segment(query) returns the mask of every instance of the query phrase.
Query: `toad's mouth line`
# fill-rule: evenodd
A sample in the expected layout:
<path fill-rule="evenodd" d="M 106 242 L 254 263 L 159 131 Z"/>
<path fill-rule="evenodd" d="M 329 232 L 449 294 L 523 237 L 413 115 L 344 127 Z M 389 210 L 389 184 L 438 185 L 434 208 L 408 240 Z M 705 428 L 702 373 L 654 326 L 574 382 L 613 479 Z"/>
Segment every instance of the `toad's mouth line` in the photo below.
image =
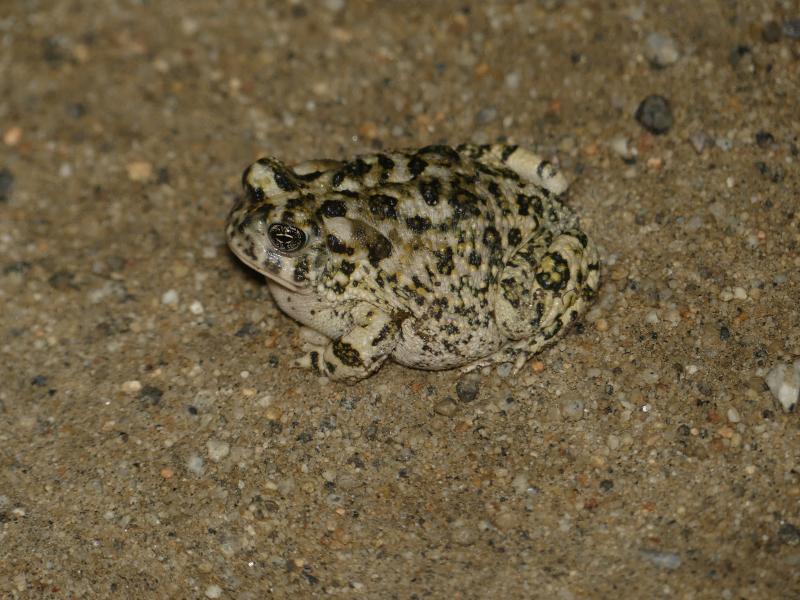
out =
<path fill-rule="evenodd" d="M 310 294 L 312 291 L 310 286 L 301 287 L 294 283 L 281 278 L 272 273 L 262 271 L 257 269 L 259 273 L 264 275 L 269 283 L 273 283 L 285 288 L 294 293 L 303 294 Z"/>
<path fill-rule="evenodd" d="M 293 282 L 280 277 L 278 273 L 275 273 L 268 270 L 264 269 L 263 265 L 256 264 L 250 257 L 239 251 L 237 247 L 231 245 L 231 249 L 236 257 L 249 268 L 265 276 L 267 281 L 278 285 L 294 293 L 303 294 L 309 294 L 313 291 L 307 282 L 305 286 L 301 286 Z"/>

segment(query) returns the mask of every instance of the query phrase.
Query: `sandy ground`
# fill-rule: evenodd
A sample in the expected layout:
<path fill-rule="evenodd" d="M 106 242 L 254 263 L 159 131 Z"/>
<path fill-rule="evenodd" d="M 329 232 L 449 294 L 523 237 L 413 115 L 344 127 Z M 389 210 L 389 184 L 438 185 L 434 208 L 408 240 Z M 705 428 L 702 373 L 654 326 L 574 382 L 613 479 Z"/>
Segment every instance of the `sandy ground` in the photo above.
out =
<path fill-rule="evenodd" d="M 0 14 L 0 570 L 1 598 L 593 598 L 800 598 L 800 444 L 797 414 L 784 412 L 763 382 L 769 369 L 800 356 L 800 109 L 800 7 L 795 1 L 449 2 L 309 1 L 87 2 L 5 2 Z M 471 140 L 519 142 L 558 160 L 572 182 L 569 200 L 602 250 L 604 283 L 599 301 L 580 326 L 513 378 L 487 370 L 474 382 L 455 372 L 423 372 L 390 365 L 357 386 L 326 383 L 290 365 L 299 352 L 298 325 L 275 308 L 261 278 L 239 265 L 224 246 L 223 223 L 245 165 L 265 153 L 296 161 L 321 156 L 340 158 L 377 149 Z M 674 117 L 665 134 L 653 135 L 633 115 L 651 93 L 667 97 Z"/>

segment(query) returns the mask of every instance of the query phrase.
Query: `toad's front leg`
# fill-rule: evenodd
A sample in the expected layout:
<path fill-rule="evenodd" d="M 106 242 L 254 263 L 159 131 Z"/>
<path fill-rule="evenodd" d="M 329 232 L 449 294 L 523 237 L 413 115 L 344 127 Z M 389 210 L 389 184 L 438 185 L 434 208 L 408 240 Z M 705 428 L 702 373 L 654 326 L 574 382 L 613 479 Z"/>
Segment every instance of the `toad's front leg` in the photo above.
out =
<path fill-rule="evenodd" d="M 326 346 L 314 348 L 301 359 L 300 364 L 311 368 L 319 373 L 332 379 L 353 382 L 365 378 L 378 369 L 395 348 L 399 333 L 399 328 L 395 319 L 389 314 L 368 303 L 361 303 L 355 307 L 352 313 L 353 321 L 353 328 L 336 340 L 330 341 Z"/>

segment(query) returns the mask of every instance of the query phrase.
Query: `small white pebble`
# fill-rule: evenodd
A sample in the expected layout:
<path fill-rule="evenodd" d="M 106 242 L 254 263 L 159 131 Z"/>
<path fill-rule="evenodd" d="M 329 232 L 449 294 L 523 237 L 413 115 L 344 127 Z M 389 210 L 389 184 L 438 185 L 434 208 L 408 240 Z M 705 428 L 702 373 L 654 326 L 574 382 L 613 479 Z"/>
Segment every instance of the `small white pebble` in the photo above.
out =
<path fill-rule="evenodd" d="M 565 419 L 572 420 L 579 420 L 583 418 L 584 414 L 584 401 L 572 395 L 568 395 L 560 399 L 560 408 L 561 414 Z"/>
<path fill-rule="evenodd" d="M 162 304 L 167 305 L 176 305 L 179 300 L 179 296 L 177 291 L 173 289 L 170 289 L 163 294 L 161 298 Z"/>
<path fill-rule="evenodd" d="M 204 311 L 204 307 L 200 301 L 194 300 L 190 305 L 189 309 L 192 314 L 197 315 L 201 315 Z"/>
<path fill-rule="evenodd" d="M 202 457 L 198 455 L 194 454 L 187 459 L 187 467 L 189 471 L 198 476 L 203 475 L 204 471 L 204 462 Z"/>
<path fill-rule="evenodd" d="M 697 365 L 689 364 L 691 365 L 686 365 L 684 370 L 687 375 L 692 375 L 699 371 L 699 367 Z"/>
<path fill-rule="evenodd" d="M 734 423 L 740 423 L 740 416 L 738 412 L 735 408 L 732 407 L 727 410 L 727 418 L 729 422 Z"/>
<path fill-rule="evenodd" d="M 619 437 L 613 434 L 610 434 L 607 439 L 606 443 L 609 449 L 614 450 L 618 449 L 620 445 L 620 441 Z"/>
<path fill-rule="evenodd" d="M 747 291 L 742 287 L 737 286 L 733 288 L 733 295 L 735 299 L 742 300 L 747 299 Z"/>
<path fill-rule="evenodd" d="M 123 383 L 121 387 L 122 391 L 126 393 L 134 393 L 138 392 L 142 389 L 142 385 L 140 381 L 136 380 L 130 380 Z"/>
<path fill-rule="evenodd" d="M 215 462 L 218 462 L 226 457 L 230 452 L 230 445 L 226 442 L 216 439 L 212 439 L 207 442 L 207 447 L 209 458 Z"/>
<path fill-rule="evenodd" d="M 153 174 L 153 167 L 149 162 L 143 161 L 133 161 L 126 166 L 128 177 L 131 181 L 138 182 L 144 182 L 150 179 Z"/>
<path fill-rule="evenodd" d="M 733 294 L 731 290 L 727 289 L 720 291 L 720 300 L 724 302 L 728 302 L 734 298 Z"/>
<path fill-rule="evenodd" d="M 205 597 L 213 599 L 220 598 L 222 594 L 222 590 L 219 586 L 215 585 L 209 585 L 205 591 Z"/>
<path fill-rule="evenodd" d="M 658 315 L 656 311 L 651 311 L 646 315 L 645 320 L 646 324 L 655 324 L 659 323 L 659 319 Z"/>
<path fill-rule="evenodd" d="M 774 366 L 769 372 L 765 378 L 767 385 L 775 398 L 786 412 L 794 410 L 800 398 L 800 358 L 792 364 L 780 363 Z"/>
<path fill-rule="evenodd" d="M 524 473 L 518 473 L 512 480 L 511 484 L 517 494 L 522 495 L 526 493 L 530 486 L 529 485 L 527 474 L 523 472 Z"/>
<path fill-rule="evenodd" d="M 72 176 L 73 172 L 72 166 L 68 163 L 62 163 L 59 169 L 59 176 L 63 178 L 68 178 Z"/>

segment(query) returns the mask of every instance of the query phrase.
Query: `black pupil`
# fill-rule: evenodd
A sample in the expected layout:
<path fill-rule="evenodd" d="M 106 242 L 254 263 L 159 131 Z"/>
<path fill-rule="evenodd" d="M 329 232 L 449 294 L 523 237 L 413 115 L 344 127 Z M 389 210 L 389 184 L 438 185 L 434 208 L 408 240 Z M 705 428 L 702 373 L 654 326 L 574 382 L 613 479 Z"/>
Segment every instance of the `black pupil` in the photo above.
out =
<path fill-rule="evenodd" d="M 268 234 L 271 241 L 278 250 L 286 252 L 291 252 L 300 248 L 305 243 L 305 235 L 301 230 L 294 226 L 283 223 L 273 223 L 268 230 Z"/>

